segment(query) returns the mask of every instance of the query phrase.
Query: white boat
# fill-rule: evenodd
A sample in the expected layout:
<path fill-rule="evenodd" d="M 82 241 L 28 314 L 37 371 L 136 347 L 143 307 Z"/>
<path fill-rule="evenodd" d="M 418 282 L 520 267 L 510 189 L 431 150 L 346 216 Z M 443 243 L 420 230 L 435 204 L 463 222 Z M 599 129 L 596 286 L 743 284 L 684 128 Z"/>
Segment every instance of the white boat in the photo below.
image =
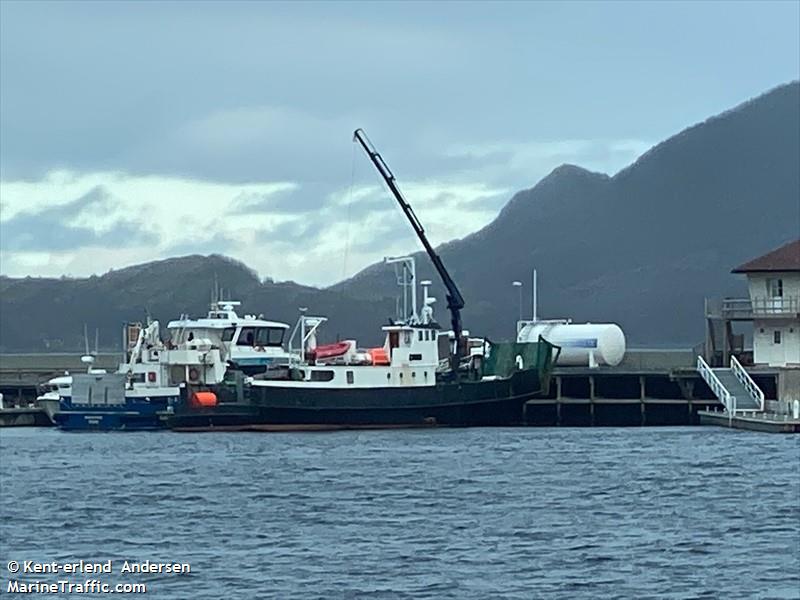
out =
<path fill-rule="evenodd" d="M 241 304 L 236 301 L 212 302 L 211 309 L 205 318 L 193 319 L 185 316 L 168 324 L 170 339 L 162 342 L 158 320 L 144 327 L 139 323 L 128 323 L 123 330 L 123 341 L 126 351 L 125 360 L 113 374 L 92 367 L 94 357 L 87 351 L 82 361 L 88 364 L 87 372 L 73 375 L 68 373 L 50 380 L 43 387 L 43 394 L 37 398 L 37 403 L 46 409 L 51 418 L 64 429 L 149 429 L 162 427 L 165 416 L 179 397 L 179 386 L 184 383 L 203 386 L 220 383 L 229 367 L 250 374 L 259 374 L 263 377 L 284 377 L 295 354 L 284 350 L 283 344 L 288 324 L 264 320 L 252 315 L 239 316 L 233 308 Z"/>
<path fill-rule="evenodd" d="M 191 319 L 186 316 L 168 323 L 171 344 L 176 345 L 190 344 L 194 339 L 201 338 L 209 340 L 214 346 L 220 349 L 223 360 L 227 361 L 232 368 L 243 371 L 247 375 L 262 374 L 284 376 L 291 363 L 297 360 L 297 354 L 284 350 L 284 344 L 289 325 L 281 322 L 265 320 L 259 316 L 245 314 L 241 317 L 234 309 L 242 303 L 238 301 L 229 300 L 212 302 L 210 311 L 205 318 Z"/>

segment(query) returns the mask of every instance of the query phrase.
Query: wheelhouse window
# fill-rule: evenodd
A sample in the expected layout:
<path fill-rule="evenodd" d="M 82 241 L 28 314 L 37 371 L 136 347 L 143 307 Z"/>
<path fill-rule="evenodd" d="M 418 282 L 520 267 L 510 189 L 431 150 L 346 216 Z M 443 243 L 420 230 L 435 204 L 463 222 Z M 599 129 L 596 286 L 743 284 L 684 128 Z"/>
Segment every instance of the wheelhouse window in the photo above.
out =
<path fill-rule="evenodd" d="M 251 327 L 242 328 L 237 340 L 236 344 L 239 346 L 253 346 L 255 339 L 255 328 Z"/>
<path fill-rule="evenodd" d="M 236 331 L 236 327 L 228 327 L 222 330 L 221 342 L 230 342 L 232 341 Z"/>
<path fill-rule="evenodd" d="M 285 329 L 276 327 L 264 327 L 256 329 L 255 340 L 255 346 L 267 346 L 278 347 L 282 346 Z"/>

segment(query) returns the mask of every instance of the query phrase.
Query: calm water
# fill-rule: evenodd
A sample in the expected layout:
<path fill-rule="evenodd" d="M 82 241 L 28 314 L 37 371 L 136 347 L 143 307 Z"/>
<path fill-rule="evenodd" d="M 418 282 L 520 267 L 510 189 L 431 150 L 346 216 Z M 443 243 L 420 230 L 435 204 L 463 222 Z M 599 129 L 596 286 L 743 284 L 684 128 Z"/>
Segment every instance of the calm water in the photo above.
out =
<path fill-rule="evenodd" d="M 76 582 L 93 576 L 109 582 L 146 582 L 150 598 L 722 598 L 800 598 L 800 437 L 739 432 L 713 428 L 639 429 L 492 429 L 347 432 L 304 434 L 67 434 L 51 430 L 3 430 L 0 436 L 0 596 L 7 592 L 7 560 L 113 560 L 116 571 L 123 560 L 189 562 L 191 575 L 71 575 Z M 38 575 L 34 579 L 53 581 L 71 576 Z"/>

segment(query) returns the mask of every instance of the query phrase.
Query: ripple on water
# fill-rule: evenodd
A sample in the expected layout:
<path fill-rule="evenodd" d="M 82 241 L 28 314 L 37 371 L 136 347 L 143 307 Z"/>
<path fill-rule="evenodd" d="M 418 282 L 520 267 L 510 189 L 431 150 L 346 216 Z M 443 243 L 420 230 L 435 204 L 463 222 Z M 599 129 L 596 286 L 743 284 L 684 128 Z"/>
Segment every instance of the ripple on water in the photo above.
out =
<path fill-rule="evenodd" d="M 146 576 L 156 597 L 177 598 L 539 598 L 800 598 L 800 451 L 797 437 L 745 434 L 709 428 L 647 429 L 488 429 L 352 432 L 321 434 L 235 434 L 193 435 L 164 432 L 123 435 L 72 435 L 50 430 L 3 430 L 0 434 L 0 559 L 178 561 L 192 564 L 190 576 Z"/>

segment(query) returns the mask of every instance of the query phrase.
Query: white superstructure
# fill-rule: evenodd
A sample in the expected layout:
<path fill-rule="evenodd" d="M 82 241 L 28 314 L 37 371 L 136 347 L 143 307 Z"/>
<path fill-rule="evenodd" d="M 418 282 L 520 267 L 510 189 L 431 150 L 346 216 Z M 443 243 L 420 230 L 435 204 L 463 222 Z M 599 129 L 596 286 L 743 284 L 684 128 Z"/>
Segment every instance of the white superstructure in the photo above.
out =
<path fill-rule="evenodd" d="M 249 373 L 256 373 L 275 368 L 288 367 L 293 355 L 284 349 L 285 338 L 289 325 L 285 323 L 267 320 L 255 315 L 238 315 L 235 309 L 241 302 L 228 300 L 211 303 L 211 309 L 205 318 L 192 319 L 187 316 L 169 322 L 170 344 L 179 345 L 190 343 L 196 339 L 205 339 L 220 350 L 223 359 L 232 363 L 238 368 Z"/>

